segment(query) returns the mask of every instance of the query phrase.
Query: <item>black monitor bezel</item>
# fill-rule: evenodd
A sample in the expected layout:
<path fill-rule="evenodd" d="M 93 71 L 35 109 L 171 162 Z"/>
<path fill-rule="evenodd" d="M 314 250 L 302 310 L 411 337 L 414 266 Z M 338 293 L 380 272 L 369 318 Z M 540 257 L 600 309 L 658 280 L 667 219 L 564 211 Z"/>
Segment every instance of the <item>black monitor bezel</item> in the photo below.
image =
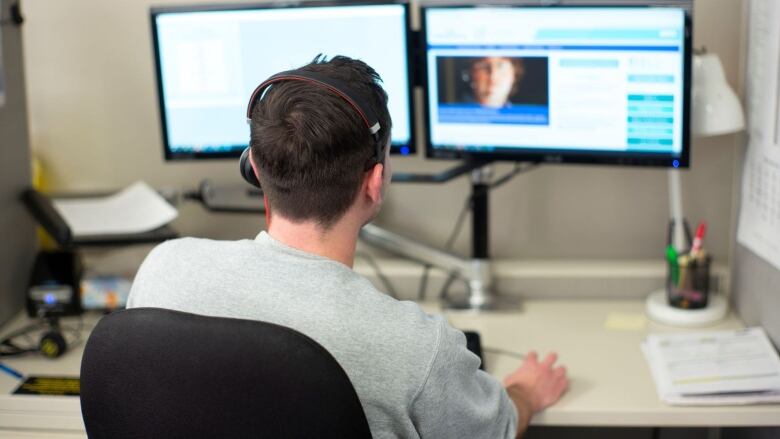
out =
<path fill-rule="evenodd" d="M 165 161 L 183 161 L 209 159 L 236 159 L 240 157 L 242 150 L 227 152 L 173 152 L 170 147 L 168 133 L 161 65 L 159 39 L 156 19 L 159 15 L 175 13 L 276 9 L 293 8 L 308 8 L 342 6 L 364 6 L 403 5 L 405 14 L 407 75 L 408 86 L 409 118 L 410 137 L 407 144 L 391 145 L 391 154 L 396 154 L 402 157 L 416 155 L 415 107 L 413 98 L 414 80 L 412 75 L 414 62 L 412 38 L 410 5 L 408 0 L 305 0 L 293 2 L 248 4 L 215 4 L 150 7 L 150 21 L 152 36 L 152 47 L 154 54 L 156 89 L 163 151 Z M 409 148 L 409 153 L 401 155 L 401 150 L 404 146 Z"/>
<path fill-rule="evenodd" d="M 586 4 L 520 5 L 494 4 L 480 4 L 422 5 L 420 9 L 420 31 L 421 35 L 419 39 L 422 68 L 421 80 L 423 85 L 424 104 L 422 109 L 425 134 L 425 156 L 430 159 L 456 159 L 502 161 L 617 165 L 688 168 L 690 164 L 690 115 L 691 99 L 692 23 L 690 11 L 680 6 L 671 6 L 591 3 Z M 442 149 L 434 146 L 431 140 L 431 132 L 429 90 L 428 59 L 426 11 L 436 9 L 451 9 L 454 8 L 464 9 L 475 8 L 565 8 L 569 9 L 612 8 L 666 8 L 679 9 L 684 12 L 683 72 L 682 137 L 682 148 L 678 156 L 667 153 L 596 151 L 581 153 L 577 151 L 546 148 L 517 148 L 510 151 L 477 151 L 462 149 Z"/>

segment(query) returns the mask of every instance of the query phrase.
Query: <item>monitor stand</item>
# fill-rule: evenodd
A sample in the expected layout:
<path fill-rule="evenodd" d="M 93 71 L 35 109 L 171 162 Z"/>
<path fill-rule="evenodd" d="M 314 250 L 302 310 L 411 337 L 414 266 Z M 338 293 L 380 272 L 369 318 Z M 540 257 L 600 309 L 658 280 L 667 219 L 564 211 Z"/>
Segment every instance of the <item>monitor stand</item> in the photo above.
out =
<path fill-rule="evenodd" d="M 447 308 L 458 309 L 495 310 L 511 309 L 519 307 L 519 301 L 510 298 L 498 296 L 493 289 L 492 282 L 493 278 L 491 268 L 489 249 L 490 236 L 489 231 L 489 206 L 490 184 L 493 171 L 491 165 L 473 170 L 471 174 L 472 198 L 472 258 L 468 261 L 471 266 L 471 275 L 468 279 L 469 286 L 467 295 L 463 297 L 455 297 L 445 296 L 444 301 Z"/>

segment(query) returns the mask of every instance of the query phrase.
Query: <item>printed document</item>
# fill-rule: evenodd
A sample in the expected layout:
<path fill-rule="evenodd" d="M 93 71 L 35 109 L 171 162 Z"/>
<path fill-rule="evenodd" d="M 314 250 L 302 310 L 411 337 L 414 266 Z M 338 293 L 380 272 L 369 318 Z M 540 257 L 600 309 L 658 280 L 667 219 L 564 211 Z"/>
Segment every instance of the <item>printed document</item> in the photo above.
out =
<path fill-rule="evenodd" d="M 733 331 L 720 331 L 648 336 L 644 349 L 660 396 L 663 401 L 674 404 L 737 404 L 767 402 L 780 402 L 780 360 L 762 327 Z"/>

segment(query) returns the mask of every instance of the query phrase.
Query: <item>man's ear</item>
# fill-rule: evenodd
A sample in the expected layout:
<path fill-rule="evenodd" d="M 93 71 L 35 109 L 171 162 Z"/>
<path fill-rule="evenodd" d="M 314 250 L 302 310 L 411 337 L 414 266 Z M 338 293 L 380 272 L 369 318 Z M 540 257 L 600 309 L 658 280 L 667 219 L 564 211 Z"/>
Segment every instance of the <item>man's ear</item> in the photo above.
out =
<path fill-rule="evenodd" d="M 249 160 L 253 171 L 255 175 L 259 182 L 259 175 L 258 168 L 255 163 L 253 157 L 253 155 L 250 150 L 249 156 Z"/>
<path fill-rule="evenodd" d="M 271 212 L 270 205 L 268 199 L 268 195 L 263 191 L 263 204 L 265 213 L 266 225 L 267 228 L 270 228 L 272 215 L 271 216 Z M 250 151 L 249 160 L 253 171 L 258 181 L 260 181 L 258 168 L 255 163 L 252 155 Z"/>
<path fill-rule="evenodd" d="M 382 201 L 384 180 L 384 166 L 382 163 L 378 163 L 366 172 L 365 183 L 366 194 L 373 203 L 379 203 Z"/>

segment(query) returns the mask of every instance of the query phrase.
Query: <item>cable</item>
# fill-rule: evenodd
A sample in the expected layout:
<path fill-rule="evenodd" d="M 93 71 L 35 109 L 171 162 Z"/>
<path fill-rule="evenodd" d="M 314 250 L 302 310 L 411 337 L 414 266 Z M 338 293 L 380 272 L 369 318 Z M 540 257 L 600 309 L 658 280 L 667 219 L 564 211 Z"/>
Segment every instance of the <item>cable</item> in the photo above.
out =
<path fill-rule="evenodd" d="M 487 352 L 496 354 L 509 356 L 523 360 L 525 359 L 525 355 L 523 354 L 498 348 L 486 347 L 482 347 L 483 352 Z"/>
<path fill-rule="evenodd" d="M 397 292 L 392 284 L 386 276 L 384 275 L 373 257 L 367 253 L 363 252 L 357 252 L 356 256 L 361 258 L 367 261 L 373 268 L 377 276 L 384 285 L 386 289 L 388 294 L 393 298 L 398 299 Z"/>
<path fill-rule="evenodd" d="M 61 325 L 60 326 L 62 332 L 70 331 L 74 336 L 74 340 L 67 345 L 69 349 L 79 345 L 84 341 L 83 333 L 84 329 L 84 320 L 80 315 L 78 318 L 78 326 L 74 328 L 72 327 Z"/>
<path fill-rule="evenodd" d="M 527 163 L 524 167 L 521 162 L 516 162 L 514 169 L 496 180 L 489 185 L 489 189 L 494 189 L 506 183 L 516 176 L 534 169 L 540 164 L 536 162 Z"/>
<path fill-rule="evenodd" d="M 515 162 L 514 168 L 499 178 L 491 182 L 488 186 L 489 190 L 502 186 L 518 175 L 534 169 L 539 165 L 539 162 Z M 440 299 L 447 297 L 449 287 L 455 278 L 461 278 L 465 283 L 467 290 L 471 288 L 470 287 L 467 279 L 463 279 L 459 273 L 453 271 L 449 274 L 448 278 L 439 294 Z M 454 241 L 454 237 L 458 235 L 454 232 L 448 244 L 450 247 Z M 467 206 L 472 204 L 473 194 L 467 198 Z M 458 231 L 461 225 L 462 219 L 461 217 L 456 227 L 456 231 Z M 462 214 L 466 211 L 464 210 Z"/>
<path fill-rule="evenodd" d="M 0 341 L 0 357 L 9 356 L 15 356 L 38 351 L 38 347 L 36 343 L 30 339 L 30 332 L 31 332 L 45 328 L 45 324 L 42 322 L 35 322 L 19 329 L 9 334 Z M 18 345 L 12 341 L 14 338 L 24 336 L 29 346 L 22 346 Z"/>
<path fill-rule="evenodd" d="M 446 252 L 451 250 L 458 235 L 459 235 L 467 213 L 471 210 L 472 204 L 473 196 L 469 195 L 466 199 L 456 221 L 455 225 L 446 242 L 444 248 Z M 429 273 L 432 266 L 431 264 L 425 264 L 423 273 L 418 290 L 418 300 L 423 301 L 427 287 Z"/>
<path fill-rule="evenodd" d="M 433 266 L 430 264 L 423 264 L 423 272 L 421 277 L 417 295 L 418 301 L 423 301 L 425 297 L 425 293 L 427 289 L 428 278 L 430 270 Z"/>
<path fill-rule="evenodd" d="M 455 240 L 459 234 L 465 219 L 467 212 L 470 211 L 473 205 L 473 196 L 469 195 L 466 199 L 464 204 L 460 212 L 454 228 L 445 244 L 445 251 L 450 251 L 454 244 Z"/>
<path fill-rule="evenodd" d="M 450 272 L 448 277 L 439 293 L 439 300 L 442 300 L 447 297 L 449 292 L 449 288 L 453 281 L 457 279 L 463 281 L 467 291 L 470 290 L 470 287 L 468 279 L 464 278 L 460 273 L 456 271 Z"/>
<path fill-rule="evenodd" d="M 41 329 L 43 322 L 38 322 L 32 323 L 17 330 L 7 335 L 2 341 L 9 340 L 15 338 L 19 336 L 25 335 L 34 330 Z"/>
<path fill-rule="evenodd" d="M 62 334 L 69 333 L 73 336 L 73 341 L 67 343 L 68 349 L 81 344 L 84 340 L 84 319 L 79 315 L 78 325 L 75 327 L 63 325 L 59 325 L 46 320 L 37 321 L 21 328 L 9 334 L 0 341 L 0 357 L 11 356 L 16 356 L 28 353 L 40 351 L 37 341 L 31 335 L 37 331 L 47 331 L 53 328 L 58 328 Z M 23 337 L 27 346 L 19 345 L 11 340 L 18 337 Z"/>

